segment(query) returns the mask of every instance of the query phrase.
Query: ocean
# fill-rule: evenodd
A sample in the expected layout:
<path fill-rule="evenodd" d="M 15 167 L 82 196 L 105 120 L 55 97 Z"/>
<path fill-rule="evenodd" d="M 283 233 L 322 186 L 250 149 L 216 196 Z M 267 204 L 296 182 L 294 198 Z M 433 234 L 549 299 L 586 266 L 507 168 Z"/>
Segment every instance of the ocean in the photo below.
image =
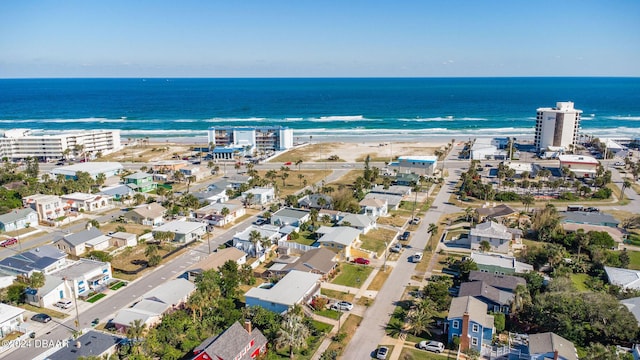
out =
<path fill-rule="evenodd" d="M 640 137 L 640 78 L 290 78 L 232 79 L 162 78 L 94 79 L 0 79 L 0 129 L 27 128 L 50 134 L 69 130 L 120 129 L 122 138 L 206 137 L 206 129 L 213 126 L 246 126 L 281 125 L 293 129 L 295 138 L 304 140 L 308 137 L 318 141 L 352 137 L 390 139 L 417 139 L 428 137 L 464 138 L 478 136 L 507 136 L 533 138 L 537 107 L 554 107 L 557 101 L 573 101 L 577 109 L 583 110 L 581 128 L 584 133 L 600 137 Z"/>

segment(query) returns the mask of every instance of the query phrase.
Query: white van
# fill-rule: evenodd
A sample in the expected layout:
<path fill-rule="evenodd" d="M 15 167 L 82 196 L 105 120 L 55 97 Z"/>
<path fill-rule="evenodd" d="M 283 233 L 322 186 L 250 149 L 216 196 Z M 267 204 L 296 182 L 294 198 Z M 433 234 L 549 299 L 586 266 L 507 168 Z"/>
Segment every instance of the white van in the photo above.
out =
<path fill-rule="evenodd" d="M 67 309 L 71 308 L 73 305 L 72 301 L 67 299 L 62 299 L 56 303 L 55 306 L 60 308 Z"/>

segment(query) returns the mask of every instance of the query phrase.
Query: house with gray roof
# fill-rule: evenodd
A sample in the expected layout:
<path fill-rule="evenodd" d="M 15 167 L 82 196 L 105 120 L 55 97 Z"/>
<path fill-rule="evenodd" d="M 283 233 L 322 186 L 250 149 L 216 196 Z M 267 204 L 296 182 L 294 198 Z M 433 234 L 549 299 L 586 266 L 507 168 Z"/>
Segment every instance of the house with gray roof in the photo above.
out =
<path fill-rule="evenodd" d="M 504 204 L 501 204 L 496 206 L 479 208 L 475 210 L 478 215 L 478 221 L 483 221 L 493 219 L 501 219 L 509 216 L 518 213 L 518 211 L 509 206 Z"/>
<path fill-rule="evenodd" d="M 258 257 L 264 254 L 266 248 L 273 244 L 277 243 L 283 236 L 278 230 L 278 226 L 263 226 L 259 227 L 254 225 L 251 225 L 244 230 L 235 234 L 232 239 L 233 243 L 233 247 L 240 249 L 249 255 L 249 256 Z M 260 237 L 256 243 L 252 242 L 252 234 L 255 230 Z"/>
<path fill-rule="evenodd" d="M 70 297 L 74 294 L 79 297 L 84 296 L 92 292 L 104 289 L 113 279 L 111 265 L 109 262 L 105 262 L 83 258 L 64 268 L 51 273 L 50 276 L 60 278 L 66 281 L 65 286 L 71 286 L 74 291 L 66 291 L 65 295 L 59 298 Z"/>
<path fill-rule="evenodd" d="M 387 194 L 391 195 L 404 196 L 410 195 L 412 191 L 412 187 L 403 185 L 393 185 L 386 188 L 382 185 L 377 185 L 371 189 L 370 193 Z"/>
<path fill-rule="evenodd" d="M 94 227 L 76 233 L 65 235 L 60 239 L 54 242 L 54 245 L 60 250 L 75 256 L 80 256 L 89 251 L 100 250 L 106 250 L 109 246 L 109 237 L 105 235 L 98 229 Z"/>
<path fill-rule="evenodd" d="M 54 276 L 45 276 L 45 284 L 39 288 L 27 288 L 25 291 L 25 301 L 31 305 L 43 308 L 52 307 L 57 302 L 63 298 L 71 298 L 72 295 L 67 285 L 62 278 Z"/>
<path fill-rule="evenodd" d="M 471 229 L 469 235 L 471 250 L 476 251 L 480 250 L 482 242 L 486 241 L 490 246 L 490 252 L 508 254 L 511 248 L 511 244 L 521 244 L 522 230 L 510 228 L 492 221 L 487 221 L 477 225 Z"/>
<path fill-rule="evenodd" d="M 233 222 L 246 214 L 246 209 L 240 203 L 233 201 L 234 202 L 212 203 L 196 210 L 194 213 L 196 219 L 203 221 L 212 226 L 224 226 Z M 228 213 L 223 215 L 225 207 Z"/>
<path fill-rule="evenodd" d="M 261 287 L 253 288 L 245 293 L 246 306 L 260 306 L 268 310 L 281 314 L 285 313 L 292 307 L 297 304 L 308 303 L 320 290 L 320 285 L 321 275 L 294 270 L 291 271 L 275 284 L 262 284 Z"/>
<path fill-rule="evenodd" d="M 193 192 L 192 194 L 201 202 L 206 202 L 210 204 L 217 203 L 224 203 L 229 201 L 229 197 L 226 192 L 227 188 L 217 189 L 219 188 L 213 188 L 203 191 Z"/>
<path fill-rule="evenodd" d="M 0 231 L 7 232 L 13 231 L 26 228 L 27 226 L 36 225 L 38 224 L 38 213 L 31 208 L 25 208 L 21 209 L 13 210 L 0 216 Z"/>
<path fill-rule="evenodd" d="M 454 337 L 460 338 L 460 350 L 464 351 L 470 348 L 476 349 L 482 354 L 482 348 L 491 344 L 494 331 L 494 317 L 487 314 L 487 305 L 481 301 L 471 296 L 460 296 L 452 299 L 447 317 L 448 339 L 449 343 L 453 342 Z"/>
<path fill-rule="evenodd" d="M 67 179 L 77 179 L 77 174 L 80 172 L 87 172 L 91 178 L 95 180 L 99 174 L 104 174 L 106 178 L 117 175 L 124 169 L 121 163 L 115 162 L 80 162 L 72 165 L 57 167 L 50 171 L 54 178 L 58 175 L 62 175 Z"/>
<path fill-rule="evenodd" d="M 567 360 L 578 360 L 578 356 L 574 344 L 570 341 L 552 332 L 548 332 L 546 333 L 542 333 L 529 335 L 529 343 L 528 347 L 529 353 L 529 359 L 534 360 L 548 359 Z"/>
<path fill-rule="evenodd" d="M 273 260 L 274 264 L 269 270 L 269 272 L 275 275 L 282 275 L 294 270 L 318 274 L 325 278 L 333 272 L 337 264 L 334 260 L 336 253 L 326 248 L 320 247 L 321 248 L 312 249 L 305 252 L 299 257 L 292 257 L 288 255 L 283 255 L 280 257 Z M 292 259 L 294 261 L 288 261 Z"/>
<path fill-rule="evenodd" d="M 474 270 L 469 272 L 469 281 L 481 281 L 491 286 L 501 290 L 510 292 L 514 292 L 518 285 L 526 286 L 526 280 L 522 277 L 506 275 L 500 275 L 486 272 L 478 271 Z"/>
<path fill-rule="evenodd" d="M 510 314 L 510 307 L 514 297 L 513 293 L 496 288 L 482 281 L 474 281 L 470 282 L 465 282 L 460 285 L 458 296 L 462 297 L 467 296 L 473 297 L 485 303 L 490 311 L 507 314 Z"/>
<path fill-rule="evenodd" d="M 515 257 L 499 254 L 484 253 L 472 252 L 470 258 L 477 264 L 479 271 L 481 271 L 501 275 L 508 275 L 516 273 L 523 273 L 533 271 L 533 267 L 532 265 L 517 261 Z"/>
<path fill-rule="evenodd" d="M 631 269 L 617 268 L 605 266 L 604 269 L 607 275 L 608 279 L 611 284 L 619 286 L 623 289 L 629 289 L 640 290 L 640 271 Z"/>
<path fill-rule="evenodd" d="M 51 273 L 68 265 L 67 254 L 50 245 L 46 245 L 18 253 L 0 260 L 0 269 L 10 275 L 21 275 L 29 277 L 35 271 L 41 272 L 46 275 Z"/>
<path fill-rule="evenodd" d="M 117 201 L 122 201 L 124 198 L 135 195 L 135 191 L 129 186 L 124 184 L 121 184 L 102 188 L 98 194 L 108 196 Z"/>
<path fill-rule="evenodd" d="M 2 303 L 0 303 L 0 336 L 4 337 L 5 336 L 18 329 L 18 327 L 22 325 L 24 321 L 23 315 L 25 310 L 21 308 Z"/>
<path fill-rule="evenodd" d="M 618 227 L 620 222 L 611 215 L 599 212 L 568 211 L 564 212 L 559 212 L 561 219 L 561 223 L 570 223 L 581 224 L 596 225 L 614 227 Z"/>
<path fill-rule="evenodd" d="M 243 327 L 240 323 L 236 322 L 222 333 L 211 337 L 202 342 L 193 352 L 194 355 L 193 360 L 208 360 L 212 359 L 227 360 L 249 360 L 254 359 L 266 352 L 267 338 L 257 329 L 252 329 L 251 323 L 247 321 Z"/>
<path fill-rule="evenodd" d="M 107 358 L 112 355 L 117 353 L 118 347 L 124 339 L 120 337 L 102 332 L 90 330 L 68 344 L 68 346 L 63 346 L 57 351 L 47 356 L 47 360 L 65 360 L 81 358 Z"/>
<path fill-rule="evenodd" d="M 302 208 L 309 209 L 333 209 L 333 198 L 329 195 L 318 193 L 313 194 L 309 194 L 302 197 L 298 200 L 298 206 Z"/>
<path fill-rule="evenodd" d="M 346 226 L 326 227 L 322 226 L 316 232 L 317 234 L 321 234 L 321 236 L 318 240 L 319 245 L 336 252 L 340 252 L 344 251 L 345 256 L 350 257 L 351 255 L 351 249 L 358 240 L 361 233 L 358 229 Z"/>
<path fill-rule="evenodd" d="M 154 235 L 159 232 L 170 232 L 174 234 L 173 242 L 182 243 L 184 244 L 199 240 L 206 232 L 206 224 L 201 222 L 191 221 L 175 220 L 154 228 L 152 232 Z"/>
<path fill-rule="evenodd" d="M 372 198 L 365 198 L 359 202 L 360 209 L 362 214 L 367 215 L 371 217 L 376 218 L 380 216 L 388 216 L 388 205 L 386 199 Z"/>
<path fill-rule="evenodd" d="M 162 205 L 156 202 L 145 204 L 135 207 L 124 214 L 124 218 L 128 221 L 130 221 L 137 224 L 151 226 L 158 226 L 164 224 L 164 216 L 167 210 Z"/>
<path fill-rule="evenodd" d="M 197 263 L 187 270 L 187 279 L 191 281 L 195 281 L 197 277 L 205 271 L 213 269 L 218 269 L 224 265 L 228 261 L 232 261 L 237 263 L 239 267 L 246 263 L 247 255 L 245 252 L 234 247 L 227 247 L 229 248 L 219 249 L 213 253 L 201 260 Z"/>
<path fill-rule="evenodd" d="M 635 317 L 637 321 L 639 326 L 640 326 L 640 297 L 636 297 L 632 298 L 626 299 L 619 301 L 622 303 L 621 304 L 625 305 L 634 316 Z"/>
<path fill-rule="evenodd" d="M 402 200 L 403 196 L 399 195 L 387 194 L 368 192 L 363 199 L 378 199 L 386 201 L 388 210 L 398 210 Z"/>
<path fill-rule="evenodd" d="M 338 223 L 338 225 L 345 226 L 349 226 L 359 230 L 362 234 L 366 234 L 371 230 L 377 227 L 377 223 L 374 217 L 363 214 L 353 214 L 349 213 L 344 215 Z"/>
<path fill-rule="evenodd" d="M 271 215 L 271 224 L 282 226 L 289 225 L 297 227 L 306 222 L 310 220 L 310 211 L 305 209 L 299 209 L 287 207 L 280 209 Z"/>

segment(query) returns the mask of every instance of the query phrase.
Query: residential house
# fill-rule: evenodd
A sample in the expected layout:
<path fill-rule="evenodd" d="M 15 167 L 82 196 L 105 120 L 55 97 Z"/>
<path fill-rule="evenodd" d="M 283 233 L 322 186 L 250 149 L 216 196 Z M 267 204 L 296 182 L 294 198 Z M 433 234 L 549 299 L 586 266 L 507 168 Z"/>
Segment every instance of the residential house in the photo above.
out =
<path fill-rule="evenodd" d="M 163 160 L 154 162 L 150 165 L 153 171 L 159 173 L 173 173 L 180 170 L 180 169 L 189 165 L 189 161 L 183 160 L 172 159 L 170 160 Z"/>
<path fill-rule="evenodd" d="M 67 346 L 63 346 L 55 352 L 47 356 L 47 360 L 63 360 L 83 358 L 108 358 L 117 353 L 118 348 L 124 339 L 114 335 L 94 330 L 90 330 L 83 334 L 75 340 L 70 342 Z"/>
<path fill-rule="evenodd" d="M 493 252 L 506 254 L 510 252 L 510 244 L 521 244 L 522 231 L 518 229 L 509 228 L 501 224 L 496 223 L 492 221 L 488 221 L 477 225 L 470 231 L 469 236 L 472 251 L 478 251 L 481 247 L 481 243 L 485 241 L 490 245 L 489 251 Z"/>
<path fill-rule="evenodd" d="M 516 273 L 523 273 L 533 271 L 533 266 L 517 261 L 515 257 L 504 255 L 472 252 L 470 257 L 477 265 L 479 270 L 485 272 L 501 275 L 508 275 Z"/>
<path fill-rule="evenodd" d="M 232 261 L 237 263 L 240 266 L 246 263 L 247 255 L 245 252 L 234 247 L 230 247 L 228 248 L 220 249 L 211 254 L 192 266 L 191 268 L 187 270 L 187 279 L 192 282 L 196 280 L 197 276 L 208 270 L 213 269 L 217 270 L 228 261 Z"/>
<path fill-rule="evenodd" d="M 78 177 L 78 173 L 88 173 L 91 178 L 95 180 L 101 173 L 106 178 L 115 176 L 123 170 L 122 164 L 115 162 L 93 162 L 82 162 L 71 165 L 53 168 L 50 172 L 55 179 L 59 175 L 63 176 L 67 179 L 71 179 L 76 180 Z"/>
<path fill-rule="evenodd" d="M 192 177 L 197 181 L 198 181 L 207 176 L 207 174 L 203 169 L 201 166 L 193 165 L 188 165 L 178 170 L 185 176 L 186 179 Z"/>
<path fill-rule="evenodd" d="M 267 247 L 278 242 L 282 236 L 279 231 L 279 226 L 263 226 L 259 227 L 254 225 L 251 225 L 241 232 L 237 233 L 233 236 L 233 247 L 240 249 L 250 256 L 258 257 L 262 255 Z M 252 234 L 255 231 L 261 236 L 257 242 L 252 242 Z"/>
<path fill-rule="evenodd" d="M 352 214 L 348 213 L 338 222 L 338 225 L 345 226 L 349 226 L 354 228 L 360 230 L 362 234 L 366 234 L 372 229 L 377 227 L 376 219 L 370 216 L 362 214 Z"/>
<path fill-rule="evenodd" d="M 499 204 L 501 205 L 490 207 L 486 207 L 475 209 L 478 216 L 478 222 L 482 222 L 487 221 L 493 219 L 501 220 L 509 217 L 518 213 L 518 211 L 505 204 Z"/>
<path fill-rule="evenodd" d="M 138 172 L 124 177 L 125 185 L 127 185 L 136 191 L 146 193 L 155 190 L 158 184 L 153 181 L 153 174 Z"/>
<path fill-rule="evenodd" d="M 0 216 L 0 231 L 5 232 L 9 232 L 25 228 L 29 226 L 36 225 L 38 224 L 38 213 L 31 208 L 24 208 L 22 209 L 13 210 L 7 213 Z"/>
<path fill-rule="evenodd" d="M 38 216 L 41 221 L 52 221 L 58 219 L 66 214 L 66 210 L 70 209 L 70 207 L 65 205 L 59 196 L 52 195 L 36 194 L 23 198 L 23 205 L 26 207 L 30 207 L 38 213 Z"/>
<path fill-rule="evenodd" d="M 636 319 L 638 323 L 638 326 L 640 326 L 640 297 L 633 297 L 635 298 L 623 299 L 625 300 L 620 300 L 620 303 L 627 307 L 632 314 L 633 314 Z"/>
<path fill-rule="evenodd" d="M 173 242 L 185 244 L 198 240 L 206 233 L 206 224 L 200 222 L 175 220 L 155 228 L 153 230 L 154 237 L 157 232 L 170 232 L 174 234 Z"/>
<path fill-rule="evenodd" d="M 315 273 L 321 275 L 323 279 L 326 279 L 334 270 L 337 264 L 334 260 L 336 253 L 326 248 L 320 248 L 312 249 L 305 252 L 299 257 L 293 257 L 289 255 L 283 255 L 273 260 L 274 264 L 269 268 L 269 272 L 273 275 L 283 275 L 293 270 Z"/>
<path fill-rule="evenodd" d="M 160 322 L 163 314 L 171 312 L 183 306 L 196 288 L 194 284 L 187 280 L 182 278 L 178 278 L 164 283 L 144 294 L 139 301 L 130 308 L 120 310 L 111 322 L 119 332 L 126 333 L 127 329 L 135 320 L 139 320 L 148 327 L 153 326 Z"/>
<path fill-rule="evenodd" d="M 110 197 L 106 195 L 82 193 L 80 192 L 75 192 L 70 194 L 61 196 L 61 200 L 67 204 L 68 204 L 71 210 L 79 212 L 91 212 L 103 210 L 111 208 L 113 205 Z"/>
<path fill-rule="evenodd" d="M 398 195 L 386 194 L 369 192 L 365 195 L 364 199 L 379 199 L 387 202 L 387 210 L 398 210 L 404 196 Z"/>
<path fill-rule="evenodd" d="M 448 338 L 449 343 L 453 342 L 454 337 L 460 338 L 460 350 L 464 351 L 470 348 L 475 349 L 482 353 L 482 347 L 491 344 L 494 331 L 494 317 L 487 314 L 487 305 L 481 301 L 470 296 L 452 298 L 452 300 L 447 318 Z"/>
<path fill-rule="evenodd" d="M 546 332 L 548 333 L 531 334 L 528 339 L 529 359 L 532 360 L 544 360 L 548 359 L 561 360 L 578 360 L 578 356 L 574 344 L 570 341 L 552 332 Z"/>
<path fill-rule="evenodd" d="M 14 331 L 18 330 L 22 325 L 24 321 L 24 314 L 25 310 L 21 308 L 15 307 L 4 303 L 0 303 L 0 339 L 4 339 L 7 335 Z"/>
<path fill-rule="evenodd" d="M 137 245 L 137 235 L 135 234 L 123 232 L 116 232 L 108 236 L 110 237 L 109 244 L 112 247 L 118 248 L 129 247 L 133 247 Z"/>
<path fill-rule="evenodd" d="M 298 200 L 298 207 L 306 209 L 333 209 L 333 198 L 329 195 L 318 193 L 314 194 L 310 194 L 302 197 Z"/>
<path fill-rule="evenodd" d="M 220 334 L 209 338 L 202 342 L 193 352 L 194 355 L 193 360 L 210 360 L 214 359 L 221 360 L 246 360 L 255 359 L 266 352 L 267 338 L 257 329 L 252 329 L 251 322 L 246 321 L 243 327 L 240 323 L 236 322 Z"/>
<path fill-rule="evenodd" d="M 248 184 L 252 177 L 247 175 L 234 174 L 232 175 L 226 176 L 222 179 L 227 182 L 229 187 L 230 187 L 234 190 L 238 190 L 242 185 L 247 184 Z"/>
<path fill-rule="evenodd" d="M 246 306 L 260 306 L 268 310 L 281 314 L 286 313 L 293 305 L 308 303 L 320 290 L 320 283 L 321 275 L 294 270 L 291 271 L 275 284 L 262 284 L 261 287 L 251 289 L 245 293 L 245 300 Z"/>
<path fill-rule="evenodd" d="M 51 307 L 61 299 L 66 298 L 71 298 L 72 295 L 68 286 L 62 278 L 54 276 L 45 276 L 45 284 L 39 288 L 27 288 L 25 291 L 25 302 L 31 305 L 43 308 Z"/>
<path fill-rule="evenodd" d="M 577 178 L 594 178 L 597 173 L 597 168 L 600 164 L 598 160 L 590 156 L 578 155 L 559 155 L 559 167 L 562 168 L 566 167 L 567 168 L 574 173 Z"/>
<path fill-rule="evenodd" d="M 512 292 L 501 290 L 482 281 L 473 281 L 471 282 L 465 282 L 461 284 L 458 294 L 459 297 L 470 296 L 475 298 L 486 304 L 488 309 L 493 312 L 508 314 L 510 313 L 510 307 L 515 295 Z"/>
<path fill-rule="evenodd" d="M 229 202 L 225 203 L 212 203 L 199 209 L 194 212 L 195 218 L 214 226 L 224 226 L 235 221 L 246 214 L 246 209 L 240 204 L 236 202 Z M 229 214 L 223 215 L 225 207 Z"/>
<path fill-rule="evenodd" d="M 267 188 L 260 188 L 256 187 L 246 191 L 241 194 L 243 201 L 248 205 L 258 205 L 263 206 L 269 204 L 275 200 L 275 195 L 274 188 L 271 187 Z"/>
<path fill-rule="evenodd" d="M 578 223 L 563 222 L 561 225 L 564 231 L 568 233 L 572 233 L 578 231 L 576 230 L 582 229 L 586 233 L 593 231 L 600 232 L 605 232 L 609 234 L 615 242 L 619 243 L 623 243 L 625 235 L 626 235 L 624 229 L 616 227 L 598 225 L 582 224 Z"/>
<path fill-rule="evenodd" d="M 140 205 L 130 210 L 124 214 L 124 218 L 128 221 L 138 224 L 150 226 L 158 226 L 164 223 L 164 217 L 166 210 L 163 206 L 156 202 L 152 202 L 152 203 Z"/>
<path fill-rule="evenodd" d="M 290 225 L 296 227 L 298 227 L 304 223 L 310 220 L 310 211 L 308 210 L 285 207 L 280 209 L 271 215 L 271 224 L 282 226 Z"/>
<path fill-rule="evenodd" d="M 384 185 L 377 185 L 371 189 L 370 193 L 383 194 L 402 196 L 407 196 L 411 194 L 412 190 L 412 186 L 406 185 L 396 184 L 398 185 L 392 185 L 385 189 Z"/>
<path fill-rule="evenodd" d="M 571 211 L 565 212 L 559 212 L 560 218 L 562 223 L 567 223 L 584 224 L 591 225 L 606 226 L 616 228 L 620 222 L 612 216 L 608 214 L 597 212 Z"/>
<path fill-rule="evenodd" d="M 353 246 L 359 239 L 361 232 L 354 228 L 346 226 L 328 227 L 323 226 L 316 230 L 316 233 L 322 236 L 318 240 L 319 245 L 336 252 L 342 252 L 344 249 L 344 256 L 349 257 L 351 256 L 351 250 Z"/>
<path fill-rule="evenodd" d="M 131 197 L 135 194 L 135 190 L 133 190 L 130 186 L 122 184 L 118 184 L 120 185 L 116 185 L 102 188 L 98 194 L 110 197 L 116 201 L 122 201 L 127 198 Z"/>
<path fill-rule="evenodd" d="M 323 220 L 327 220 L 331 222 L 337 222 L 341 213 L 340 211 L 327 209 L 320 209 L 318 212 L 318 218 Z"/>
<path fill-rule="evenodd" d="M 229 197 L 227 194 L 227 190 L 230 188 L 212 188 L 205 191 L 193 192 L 192 194 L 201 202 L 206 202 L 211 204 L 214 203 L 225 203 L 229 201 Z"/>
<path fill-rule="evenodd" d="M 387 201 L 383 199 L 369 198 L 369 199 L 365 198 L 359 202 L 360 209 L 362 214 L 375 218 L 382 216 L 388 216 L 388 206 Z"/>
<path fill-rule="evenodd" d="M 67 254 L 50 245 L 46 245 L 12 255 L 0 260 L 0 269 L 10 275 L 20 275 L 28 277 L 35 271 L 41 272 L 47 275 L 68 265 Z"/>
<path fill-rule="evenodd" d="M 423 175 L 432 175 L 435 171 L 437 164 L 437 156 L 399 156 L 396 163 L 392 163 L 398 166 L 400 172 L 406 172 L 417 173 Z"/>
<path fill-rule="evenodd" d="M 518 285 L 526 286 L 526 280 L 522 277 L 506 275 L 500 275 L 479 271 L 470 271 L 469 276 L 469 281 L 481 281 L 497 289 L 509 292 L 514 292 Z"/>
<path fill-rule="evenodd" d="M 640 290 L 640 271 L 636 270 L 629 269 L 617 268 L 605 266 L 604 269 L 607 275 L 608 280 L 611 284 L 619 286 L 623 289 Z"/>
<path fill-rule="evenodd" d="M 56 277 L 65 280 L 65 287 L 70 286 L 72 289 L 67 288 L 60 298 L 69 298 L 75 295 L 79 297 L 84 296 L 92 292 L 103 288 L 109 284 L 113 279 L 111 265 L 109 262 L 104 262 L 93 260 L 83 258 L 62 269 L 56 271 L 50 274 L 51 277 Z"/>
<path fill-rule="evenodd" d="M 420 175 L 413 173 L 407 173 L 401 172 L 396 175 L 395 184 L 403 186 L 412 187 L 416 184 L 420 182 Z"/>
<path fill-rule="evenodd" d="M 54 242 L 54 245 L 60 250 L 75 256 L 80 256 L 89 251 L 99 250 L 100 251 L 105 250 L 110 247 L 109 240 L 110 238 L 102 233 L 99 229 L 93 227 L 76 233 L 65 235 L 60 239 Z"/>

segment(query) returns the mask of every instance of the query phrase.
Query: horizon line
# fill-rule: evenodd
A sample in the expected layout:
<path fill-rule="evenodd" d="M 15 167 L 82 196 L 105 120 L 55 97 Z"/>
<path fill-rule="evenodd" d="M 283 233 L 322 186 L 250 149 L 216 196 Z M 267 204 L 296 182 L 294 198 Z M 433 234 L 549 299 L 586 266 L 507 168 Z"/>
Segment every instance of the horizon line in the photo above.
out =
<path fill-rule="evenodd" d="M 325 77 L 319 76 L 258 76 L 254 77 L 242 76 L 237 77 L 225 76 L 220 77 L 206 76 L 138 76 L 134 77 L 128 76 L 122 77 L 112 76 L 56 77 L 0 77 L 0 80 L 69 80 L 76 79 L 80 80 L 85 79 L 155 79 L 236 79 L 517 79 L 521 78 L 534 79 L 563 78 L 567 79 L 588 78 L 605 78 L 628 79 L 638 79 L 640 76 L 611 76 L 607 75 L 563 76 L 557 75 L 532 76 L 522 75 L 520 76 L 352 76 L 329 76 Z"/>

